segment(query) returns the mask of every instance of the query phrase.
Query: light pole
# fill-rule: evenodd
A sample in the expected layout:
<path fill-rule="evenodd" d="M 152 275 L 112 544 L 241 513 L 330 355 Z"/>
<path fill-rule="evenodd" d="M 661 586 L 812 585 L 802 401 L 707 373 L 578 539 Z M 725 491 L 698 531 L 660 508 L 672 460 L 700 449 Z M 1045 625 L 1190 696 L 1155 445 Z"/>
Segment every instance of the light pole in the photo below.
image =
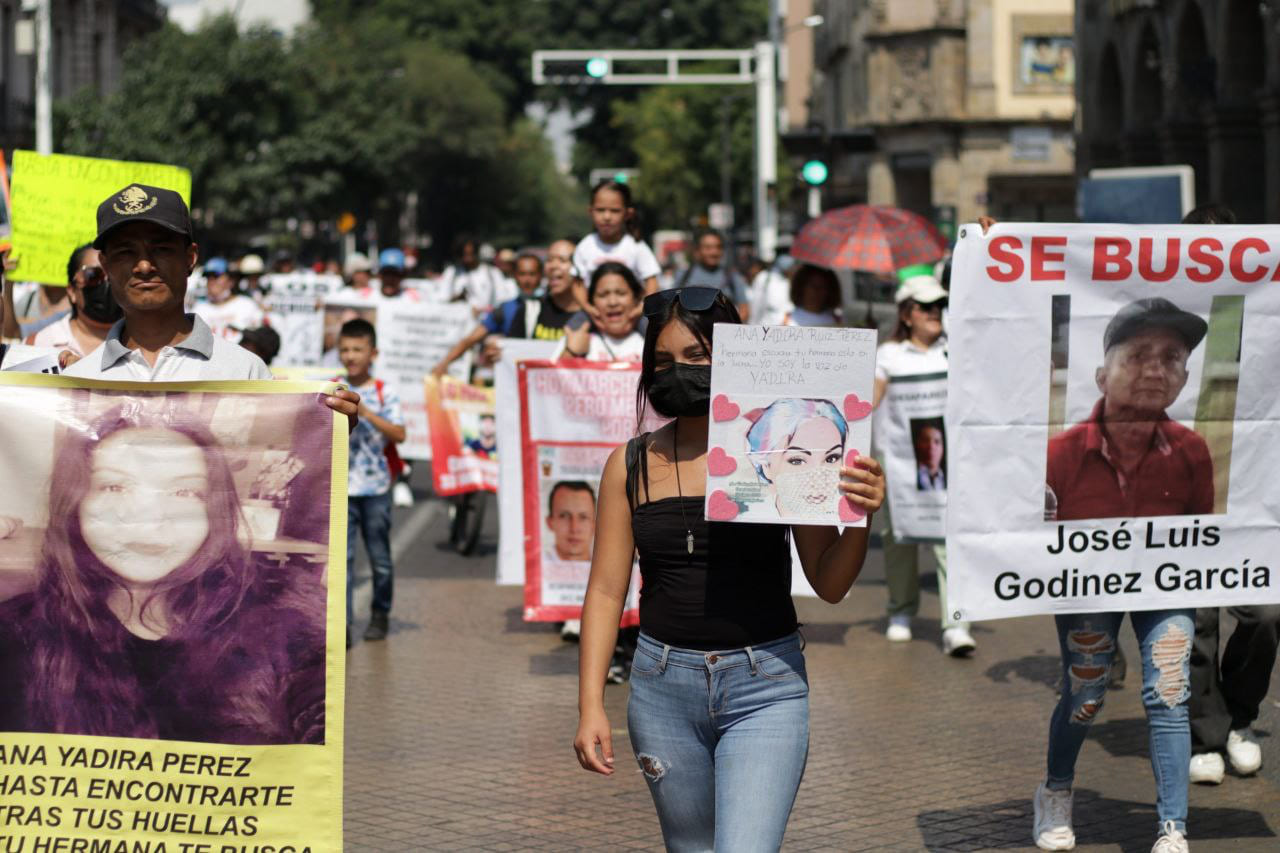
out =
<path fill-rule="evenodd" d="M 51 26 L 51 0 L 37 0 L 36 13 L 36 90 L 35 95 L 36 105 L 36 151 L 44 156 L 53 152 L 52 128 L 52 98 L 50 72 L 52 61 Z"/>

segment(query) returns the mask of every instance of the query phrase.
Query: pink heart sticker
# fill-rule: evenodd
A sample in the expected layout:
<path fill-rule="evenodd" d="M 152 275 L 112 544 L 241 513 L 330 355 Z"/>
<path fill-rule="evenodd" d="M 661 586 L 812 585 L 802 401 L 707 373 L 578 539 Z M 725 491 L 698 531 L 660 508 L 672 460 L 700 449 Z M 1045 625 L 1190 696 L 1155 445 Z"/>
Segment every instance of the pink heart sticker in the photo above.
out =
<path fill-rule="evenodd" d="M 851 421 L 861 420 L 871 414 L 872 406 L 870 402 L 862 400 L 855 394 L 852 393 L 845 396 L 843 403 L 844 413 L 847 419 Z"/>
<path fill-rule="evenodd" d="M 845 459 L 845 465 L 848 467 L 854 467 L 856 459 L 861 455 L 857 449 L 850 449 L 847 453 Z"/>
<path fill-rule="evenodd" d="M 740 511 L 739 505 L 730 499 L 724 490 L 715 490 L 709 498 L 707 506 L 707 515 L 710 520 L 721 521 L 729 521 L 737 517 Z"/>
<path fill-rule="evenodd" d="M 865 518 L 866 514 L 862 508 L 852 503 L 846 498 L 841 498 L 838 503 L 838 514 L 841 521 L 848 523 L 855 523 Z"/>
<path fill-rule="evenodd" d="M 736 404 L 730 401 L 726 395 L 720 394 L 713 399 L 712 406 L 712 414 L 714 421 L 719 422 L 730 421 L 738 417 L 740 413 L 740 407 Z"/>
<path fill-rule="evenodd" d="M 712 476 L 717 477 L 729 476 L 737 469 L 737 460 L 730 456 L 720 447 L 713 447 L 708 457 L 707 464 L 708 473 Z"/>

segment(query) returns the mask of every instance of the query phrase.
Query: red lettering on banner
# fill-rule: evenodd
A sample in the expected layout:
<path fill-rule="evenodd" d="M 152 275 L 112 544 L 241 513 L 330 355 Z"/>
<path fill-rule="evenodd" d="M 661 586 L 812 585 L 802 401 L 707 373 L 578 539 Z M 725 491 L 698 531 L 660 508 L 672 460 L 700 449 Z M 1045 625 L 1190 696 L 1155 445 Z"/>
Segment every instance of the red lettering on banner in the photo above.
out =
<path fill-rule="evenodd" d="M 986 267 L 987 274 L 992 280 L 1003 283 L 1009 283 L 1021 277 L 1024 269 L 1024 263 L 1022 259 L 1016 252 L 1022 248 L 1021 240 L 1012 236 L 1000 236 L 991 240 L 988 248 L 989 256 L 997 263 Z M 997 264 L 1005 264 L 1007 268 L 1002 268 Z"/>
<path fill-rule="evenodd" d="M 1063 263 L 1065 259 L 1065 251 L 1051 252 L 1050 248 L 1061 248 L 1066 246 L 1068 240 L 1064 237 L 1056 237 L 1036 236 L 1031 238 L 1031 273 L 1030 277 L 1032 281 L 1064 281 L 1066 277 L 1065 268 L 1047 269 L 1046 262 Z"/>
<path fill-rule="evenodd" d="M 1144 237 L 1139 239 L 1139 253 L 1138 262 L 1139 274 L 1144 280 L 1154 282 L 1165 282 L 1171 280 L 1176 274 L 1179 268 L 1181 242 L 1179 238 L 1171 238 L 1166 242 L 1165 263 L 1163 269 L 1156 271 L 1153 266 L 1154 238 Z"/>
<path fill-rule="evenodd" d="M 1257 238 L 1246 238 L 1237 242 L 1232 248 L 1230 255 L 1230 268 L 1231 276 L 1238 281 L 1248 283 L 1258 282 L 1267 276 L 1266 268 L 1260 265 L 1255 267 L 1249 272 L 1244 269 L 1244 253 L 1251 249 L 1263 255 L 1269 251 L 1269 247 L 1265 241 Z"/>
<path fill-rule="evenodd" d="M 1205 283 L 1213 281 L 1221 277 L 1225 268 L 1224 262 L 1216 253 L 1220 253 L 1223 249 L 1223 244 L 1215 238 L 1203 237 L 1191 241 L 1188 252 L 1190 263 L 1201 265 L 1200 267 L 1188 266 L 1186 273 L 1188 280 L 1199 283 Z"/>
<path fill-rule="evenodd" d="M 1120 281 L 1128 278 L 1132 275 L 1133 267 L 1128 257 L 1132 247 L 1129 240 L 1119 237 L 1099 237 L 1095 239 L 1094 249 L 1093 272 L 1092 278 L 1096 281 Z"/>

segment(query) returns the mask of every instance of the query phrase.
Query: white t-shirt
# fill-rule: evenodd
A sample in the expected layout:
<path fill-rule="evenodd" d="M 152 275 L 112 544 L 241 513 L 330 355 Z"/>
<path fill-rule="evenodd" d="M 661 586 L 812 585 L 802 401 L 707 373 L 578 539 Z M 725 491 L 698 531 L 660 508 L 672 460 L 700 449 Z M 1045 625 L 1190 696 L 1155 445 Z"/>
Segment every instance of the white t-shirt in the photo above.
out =
<path fill-rule="evenodd" d="M 68 350 L 81 358 L 85 355 L 71 328 L 71 318 L 69 314 L 56 322 L 40 330 L 32 337 L 32 346 L 53 348 L 59 351 Z"/>
<path fill-rule="evenodd" d="M 192 333 L 183 341 L 173 346 L 166 346 L 159 352 L 155 366 L 150 366 L 139 352 L 126 347 L 119 341 L 124 325 L 123 319 L 114 326 L 104 343 L 64 371 L 64 375 L 81 378 L 132 381 L 268 380 L 273 378 L 269 369 L 258 356 L 225 339 L 214 335 L 207 324 L 197 315 L 187 314 L 193 321 Z"/>
<path fill-rule="evenodd" d="M 265 321 L 265 316 L 261 307 L 250 297 L 237 293 L 221 303 L 202 301 L 197 302 L 194 308 L 194 313 L 206 322 L 215 336 L 224 338 L 234 343 L 238 343 L 244 331 L 262 327 Z"/>
<path fill-rule="evenodd" d="M 457 265 L 449 267 L 444 274 L 444 291 L 450 300 L 463 299 L 476 310 L 489 311 L 505 302 L 515 298 L 519 295 L 519 289 L 515 282 L 505 276 L 492 265 L 481 263 L 475 269 L 467 270 Z"/>
<path fill-rule="evenodd" d="M 338 295 L 351 295 L 363 300 L 368 300 L 373 302 L 390 301 L 402 301 L 412 303 L 420 303 L 425 301 L 423 294 L 419 290 L 404 287 L 402 282 L 402 288 L 399 293 L 394 296 L 388 296 L 382 292 L 380 286 L 370 286 L 357 289 L 353 288 L 344 288 Z"/>
<path fill-rule="evenodd" d="M 767 269 L 757 274 L 750 285 L 749 314 L 749 322 L 754 325 L 782 325 L 794 308 L 790 295 L 790 279 L 774 270 Z"/>
<path fill-rule="evenodd" d="M 611 362 L 616 361 L 637 362 L 641 361 L 644 347 L 644 336 L 634 331 L 620 338 L 592 331 L 586 359 L 590 361 Z M 558 359 L 564 356 L 567 343 L 562 338 L 553 357 Z"/>
<path fill-rule="evenodd" d="M 652 250 L 642 241 L 638 241 L 628 234 L 617 243 L 609 244 L 603 242 L 595 231 L 578 242 L 573 255 L 573 266 L 576 274 L 587 284 L 598 266 L 606 262 L 617 262 L 628 266 L 643 284 L 647 278 L 660 276 L 661 268 Z"/>
<path fill-rule="evenodd" d="M 833 310 L 818 313 L 797 307 L 792 310 L 787 319 L 787 325 L 810 327 L 835 327 L 840 325 L 840 319 Z"/>

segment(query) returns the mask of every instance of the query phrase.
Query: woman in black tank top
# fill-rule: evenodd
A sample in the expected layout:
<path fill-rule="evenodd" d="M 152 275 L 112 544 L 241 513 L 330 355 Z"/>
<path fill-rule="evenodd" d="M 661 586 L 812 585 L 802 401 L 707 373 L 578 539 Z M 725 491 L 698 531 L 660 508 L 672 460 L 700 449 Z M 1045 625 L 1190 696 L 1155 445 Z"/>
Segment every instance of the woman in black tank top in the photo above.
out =
<path fill-rule="evenodd" d="M 809 583 L 826 602 L 839 603 L 858 577 L 866 554 L 868 527 L 835 528 L 706 522 L 703 512 L 713 325 L 740 322 L 736 308 L 715 288 L 693 288 L 656 293 L 644 301 L 648 322 L 638 396 L 639 415 L 648 405 L 674 421 L 612 453 L 601 479 L 591 574 L 583 608 L 579 697 L 580 722 L 574 746 L 581 766 L 608 776 L 615 772 L 609 722 L 603 706 L 603 689 L 636 551 L 641 562 L 640 641 L 633 666 L 628 713 L 630 740 L 653 797 L 669 850 L 775 850 L 779 847 L 807 756 L 808 686 L 791 592 L 791 538 Z M 855 467 L 842 468 L 841 493 L 870 517 L 884 499 L 884 479 L 874 458 L 859 457 Z"/>

